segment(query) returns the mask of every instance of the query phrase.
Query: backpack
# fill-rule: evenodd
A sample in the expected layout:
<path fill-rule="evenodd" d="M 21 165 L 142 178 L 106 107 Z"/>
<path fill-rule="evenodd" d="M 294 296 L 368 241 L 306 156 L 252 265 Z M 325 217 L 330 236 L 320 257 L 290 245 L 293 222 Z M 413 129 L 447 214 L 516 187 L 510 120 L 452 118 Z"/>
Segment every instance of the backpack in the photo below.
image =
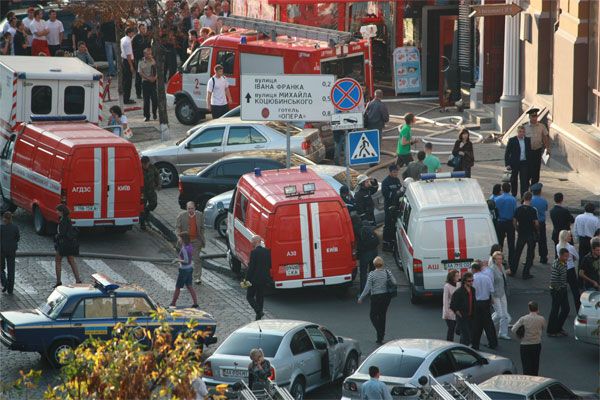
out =
<path fill-rule="evenodd" d="M 360 246 L 365 249 L 376 249 L 379 244 L 379 239 L 374 231 L 374 227 L 367 225 L 363 225 L 361 229 L 360 236 L 360 242 L 361 240 Z"/>

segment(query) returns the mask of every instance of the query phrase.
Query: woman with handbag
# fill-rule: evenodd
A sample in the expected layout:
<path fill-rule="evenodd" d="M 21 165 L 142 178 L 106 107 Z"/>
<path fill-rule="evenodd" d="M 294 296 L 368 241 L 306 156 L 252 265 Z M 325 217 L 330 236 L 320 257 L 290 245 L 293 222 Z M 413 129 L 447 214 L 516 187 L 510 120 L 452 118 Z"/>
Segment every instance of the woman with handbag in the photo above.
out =
<path fill-rule="evenodd" d="M 81 281 L 78 268 L 75 262 L 74 256 L 79 255 L 79 245 L 77 235 L 77 230 L 73 226 L 69 217 L 70 211 L 67 206 L 63 204 L 59 204 L 56 208 L 59 216 L 59 221 L 55 238 L 55 242 L 54 246 L 56 251 L 55 260 L 56 282 L 55 287 L 62 285 L 61 279 L 62 263 L 62 258 L 66 257 L 69 264 L 75 277 L 76 283 L 81 283 Z"/>
<path fill-rule="evenodd" d="M 456 316 L 453 310 L 450 309 L 450 305 L 453 293 L 457 290 L 459 286 L 460 276 L 459 271 L 455 269 L 448 270 L 446 281 L 443 288 L 443 312 L 442 316 L 446 323 L 447 327 L 447 333 L 446 340 L 452 342 L 454 341 L 454 336 L 456 328 Z"/>
<path fill-rule="evenodd" d="M 472 142 L 470 141 L 469 132 L 467 129 L 463 129 L 460 133 L 458 138 L 455 143 L 452 152 L 453 158 L 447 163 L 453 167 L 453 171 L 464 171 L 466 177 L 471 177 L 471 169 L 474 165 L 474 155 Z"/>
<path fill-rule="evenodd" d="M 395 279 L 390 271 L 384 267 L 384 261 L 380 256 L 374 258 L 373 263 L 375 269 L 368 274 L 367 281 L 363 291 L 358 299 L 358 303 L 361 304 L 363 300 L 367 295 L 371 295 L 370 308 L 370 318 L 377 334 L 376 344 L 382 344 L 385 335 L 386 317 L 387 311 L 392 297 L 397 296 L 397 284 Z"/>

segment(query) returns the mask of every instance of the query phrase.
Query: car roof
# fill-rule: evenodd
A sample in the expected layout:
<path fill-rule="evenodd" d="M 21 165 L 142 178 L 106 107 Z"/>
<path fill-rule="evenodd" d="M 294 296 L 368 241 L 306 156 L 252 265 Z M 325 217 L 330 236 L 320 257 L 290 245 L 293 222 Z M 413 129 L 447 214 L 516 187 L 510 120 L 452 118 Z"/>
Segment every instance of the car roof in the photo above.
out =
<path fill-rule="evenodd" d="M 299 327 L 311 325 L 316 325 L 309 322 L 297 320 L 273 319 L 268 319 L 266 320 L 254 321 L 249 323 L 241 328 L 238 329 L 239 332 L 253 332 L 257 331 L 262 333 L 283 336 L 289 332 Z"/>
<path fill-rule="evenodd" d="M 108 293 L 101 290 L 90 284 L 71 284 L 59 286 L 56 290 L 57 290 L 68 297 L 84 295 L 89 295 L 101 297 Z M 142 287 L 132 284 L 124 284 L 114 291 L 118 296 L 122 296 L 133 295 L 137 296 L 147 294 Z"/>
<path fill-rule="evenodd" d="M 498 375 L 489 379 L 478 385 L 482 390 L 502 392 L 518 394 L 526 396 L 533 393 L 542 388 L 558 381 L 554 379 L 545 377 L 522 375 Z"/>
<path fill-rule="evenodd" d="M 460 345 L 442 340 L 432 339 L 397 339 L 389 342 L 377 349 L 376 352 L 391 353 L 410 353 L 410 355 L 425 358 L 430 354 L 439 350 L 454 347 L 460 347 Z"/>
<path fill-rule="evenodd" d="M 457 208 L 473 207 L 485 209 L 487 211 L 488 207 L 481 188 L 477 180 L 469 178 L 451 178 L 447 179 L 437 179 L 430 181 L 417 181 L 409 183 L 406 195 L 411 199 L 411 206 L 415 209 L 423 210 Z"/>

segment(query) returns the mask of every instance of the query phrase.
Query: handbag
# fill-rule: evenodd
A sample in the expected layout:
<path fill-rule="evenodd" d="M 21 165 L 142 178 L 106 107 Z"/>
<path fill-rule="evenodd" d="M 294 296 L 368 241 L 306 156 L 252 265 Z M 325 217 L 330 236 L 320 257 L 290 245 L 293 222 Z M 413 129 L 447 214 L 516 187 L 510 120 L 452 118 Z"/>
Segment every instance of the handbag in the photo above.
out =
<path fill-rule="evenodd" d="M 455 168 L 459 168 L 462 162 L 462 156 L 458 155 L 459 156 L 455 156 L 451 155 L 447 163 L 448 166 Z"/>
<path fill-rule="evenodd" d="M 525 329 L 524 325 L 521 325 L 516 331 L 516 336 L 520 339 L 522 339 L 523 338 L 525 333 Z"/>
<path fill-rule="evenodd" d="M 390 296 L 392 298 L 397 297 L 398 293 L 397 285 L 391 280 L 391 273 L 390 271 L 386 269 L 387 278 L 386 285 L 387 292 Z"/>
<path fill-rule="evenodd" d="M 124 130 L 123 135 L 123 137 L 127 139 L 131 139 L 133 137 L 133 133 L 131 129 L 131 128 L 128 127 L 128 128 Z"/>

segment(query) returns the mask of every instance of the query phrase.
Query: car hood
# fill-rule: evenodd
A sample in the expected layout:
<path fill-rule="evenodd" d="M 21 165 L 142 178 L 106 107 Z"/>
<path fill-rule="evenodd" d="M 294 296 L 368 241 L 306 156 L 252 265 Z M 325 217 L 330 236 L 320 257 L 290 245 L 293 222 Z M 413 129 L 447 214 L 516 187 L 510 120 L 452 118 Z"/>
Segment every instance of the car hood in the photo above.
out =
<path fill-rule="evenodd" d="M 173 150 L 178 147 L 175 140 L 170 140 L 172 141 L 167 141 L 163 143 L 152 146 L 141 152 L 142 156 L 146 156 L 150 157 L 163 155 L 164 154 L 171 154 Z"/>
<path fill-rule="evenodd" d="M 231 201 L 233 193 L 233 190 L 232 190 L 220 194 L 211 198 L 209 201 L 210 202 L 216 205 L 218 202 L 222 202 L 226 209 Z"/>
<path fill-rule="evenodd" d="M 5 311 L 0 314 L 2 318 L 8 321 L 16 327 L 20 327 L 32 325 L 40 325 L 52 321 L 52 319 L 45 315 L 37 309 L 22 309 L 24 310 L 12 311 Z"/>

